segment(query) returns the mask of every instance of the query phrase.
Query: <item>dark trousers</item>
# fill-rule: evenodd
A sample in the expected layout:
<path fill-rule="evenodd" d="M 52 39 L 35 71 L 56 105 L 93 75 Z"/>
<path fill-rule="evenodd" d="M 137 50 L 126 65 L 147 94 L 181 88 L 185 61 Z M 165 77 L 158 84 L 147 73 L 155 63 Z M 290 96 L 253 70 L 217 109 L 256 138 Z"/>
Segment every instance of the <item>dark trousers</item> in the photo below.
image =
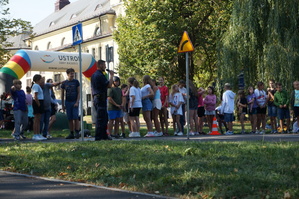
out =
<path fill-rule="evenodd" d="M 183 115 L 180 116 L 180 122 L 182 129 L 183 134 L 184 132 L 184 127 L 186 122 L 185 113 L 185 104 L 182 104 L 182 109 Z"/>
<path fill-rule="evenodd" d="M 108 136 L 106 130 L 107 130 L 108 116 L 107 110 L 106 101 L 102 101 L 96 98 L 94 100 L 94 106 L 97 114 L 96 117 L 96 125 L 95 140 L 108 139 Z"/>

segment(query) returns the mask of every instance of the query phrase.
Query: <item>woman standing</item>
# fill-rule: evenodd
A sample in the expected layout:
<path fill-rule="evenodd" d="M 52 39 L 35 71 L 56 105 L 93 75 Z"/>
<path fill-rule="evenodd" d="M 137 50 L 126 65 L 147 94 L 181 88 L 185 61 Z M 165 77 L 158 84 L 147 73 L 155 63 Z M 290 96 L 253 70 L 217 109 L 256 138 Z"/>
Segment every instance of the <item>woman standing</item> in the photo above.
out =
<path fill-rule="evenodd" d="M 205 111 L 205 113 L 209 128 L 209 133 L 213 132 L 212 131 L 212 129 L 213 119 L 215 115 L 216 101 L 216 95 L 214 93 L 214 88 L 211 86 L 209 86 L 207 90 L 207 95 L 204 99 Z"/>

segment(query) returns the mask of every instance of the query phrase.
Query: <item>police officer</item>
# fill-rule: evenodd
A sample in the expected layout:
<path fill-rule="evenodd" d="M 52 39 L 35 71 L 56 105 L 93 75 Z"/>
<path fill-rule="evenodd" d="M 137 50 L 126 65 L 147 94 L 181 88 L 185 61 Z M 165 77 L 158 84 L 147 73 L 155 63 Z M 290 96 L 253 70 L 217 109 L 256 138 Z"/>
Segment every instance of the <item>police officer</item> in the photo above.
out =
<path fill-rule="evenodd" d="M 91 80 L 91 84 L 93 100 L 95 109 L 97 114 L 96 115 L 96 128 L 95 139 L 96 141 L 103 140 L 109 140 L 112 138 L 108 137 L 108 136 L 106 132 L 108 120 L 107 105 L 107 89 L 111 87 L 112 86 L 114 73 L 113 71 L 109 71 L 109 80 L 106 78 L 105 73 L 106 66 L 105 61 L 101 60 L 97 60 L 97 71 L 92 75 Z"/>

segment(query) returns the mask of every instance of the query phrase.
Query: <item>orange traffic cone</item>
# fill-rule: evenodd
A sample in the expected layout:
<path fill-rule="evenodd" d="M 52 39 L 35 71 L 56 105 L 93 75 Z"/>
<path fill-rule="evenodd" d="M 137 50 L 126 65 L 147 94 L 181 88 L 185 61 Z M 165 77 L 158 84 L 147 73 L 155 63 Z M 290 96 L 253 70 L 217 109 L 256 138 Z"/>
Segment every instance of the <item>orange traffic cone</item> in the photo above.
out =
<path fill-rule="evenodd" d="M 218 125 L 216 117 L 214 115 L 212 127 L 212 132 L 208 135 L 221 135 L 218 131 Z"/>

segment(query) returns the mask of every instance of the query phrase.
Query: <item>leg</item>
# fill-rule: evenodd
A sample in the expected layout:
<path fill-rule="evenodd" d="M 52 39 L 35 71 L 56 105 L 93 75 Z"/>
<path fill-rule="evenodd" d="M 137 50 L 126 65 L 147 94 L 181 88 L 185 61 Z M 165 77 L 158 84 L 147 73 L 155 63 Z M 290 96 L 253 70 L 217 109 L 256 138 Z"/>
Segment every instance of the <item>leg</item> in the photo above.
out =
<path fill-rule="evenodd" d="M 151 119 L 151 111 L 143 111 L 143 117 L 146 123 L 148 133 L 149 132 L 153 132 L 153 125 Z"/>

